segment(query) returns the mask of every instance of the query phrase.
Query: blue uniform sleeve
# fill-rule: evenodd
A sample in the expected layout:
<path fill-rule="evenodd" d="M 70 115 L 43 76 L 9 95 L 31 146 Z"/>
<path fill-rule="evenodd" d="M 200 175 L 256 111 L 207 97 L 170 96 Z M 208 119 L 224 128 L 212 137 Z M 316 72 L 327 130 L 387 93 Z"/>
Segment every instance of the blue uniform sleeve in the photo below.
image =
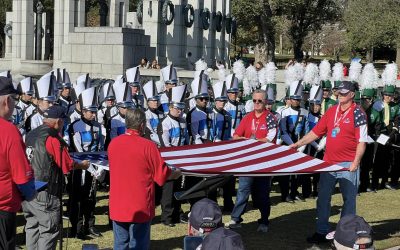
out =
<path fill-rule="evenodd" d="M 28 201 L 33 199 L 36 193 L 35 184 L 34 179 L 32 179 L 26 183 L 22 184 L 18 184 L 17 186 L 20 191 L 26 200 L 28 200 Z"/>

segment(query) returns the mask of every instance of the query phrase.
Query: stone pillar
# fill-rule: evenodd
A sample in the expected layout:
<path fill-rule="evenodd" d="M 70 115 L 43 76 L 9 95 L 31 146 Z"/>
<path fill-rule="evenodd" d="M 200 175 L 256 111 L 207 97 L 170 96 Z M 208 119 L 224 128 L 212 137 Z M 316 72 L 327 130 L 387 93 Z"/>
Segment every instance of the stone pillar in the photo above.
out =
<path fill-rule="evenodd" d="M 110 0 L 109 13 L 109 26 L 114 27 L 125 27 L 126 23 L 126 17 L 128 12 L 129 6 L 129 0 Z"/>
<path fill-rule="evenodd" d="M 166 29 L 166 25 L 161 25 L 161 16 L 162 0 L 143 0 L 143 19 L 142 28 L 145 32 L 146 35 L 150 35 L 150 46 L 156 48 L 156 58 L 161 66 L 165 66 L 167 64 L 166 51 L 166 43 L 165 39 Z M 148 14 L 151 13 L 151 16 Z"/>
<path fill-rule="evenodd" d="M 195 16 L 193 25 L 189 28 L 187 28 L 186 54 L 187 56 L 188 64 L 187 68 L 190 70 L 194 70 L 195 62 L 203 56 L 202 48 L 203 46 L 203 29 L 201 25 L 201 21 L 199 17 L 200 15 L 200 9 L 204 8 L 204 0 L 189 0 L 188 3 L 192 5 L 194 9 L 195 14 L 193 15 Z"/>
<path fill-rule="evenodd" d="M 74 31 L 74 1 L 66 0 L 58 0 L 54 2 L 54 47 L 53 68 L 61 67 L 62 61 L 62 45 L 68 43 L 68 37 L 69 33 Z"/>
<path fill-rule="evenodd" d="M 73 0 L 74 2 L 74 27 L 85 27 L 86 21 L 85 4 L 85 0 Z"/>
<path fill-rule="evenodd" d="M 214 25 L 214 18 L 213 16 L 215 12 L 216 14 L 216 0 L 212 0 L 210 1 L 205 1 L 204 6 L 204 8 L 208 8 L 210 12 L 210 24 L 208 29 L 203 31 L 203 42 L 204 40 L 203 47 L 203 55 L 202 55 L 204 59 L 207 63 L 209 67 L 216 64 L 215 63 L 215 57 L 216 31 Z"/>
<path fill-rule="evenodd" d="M 6 34 L 5 39 L 5 58 L 11 58 L 12 56 L 12 37 L 8 37 Z M 12 27 L 12 29 L 14 29 L 14 26 L 12 22 L 13 16 L 13 12 L 6 12 L 6 24 L 10 24 Z M 12 30 L 12 35 L 14 35 L 14 31 Z"/>
<path fill-rule="evenodd" d="M 33 60 L 33 48 L 34 44 L 33 23 L 34 23 L 33 16 L 33 1 L 29 0 L 13 0 L 13 37 L 12 42 L 13 52 L 12 50 L 13 56 L 11 56 L 17 60 L 13 60 L 13 63 L 19 64 L 20 60 Z M 17 66 L 12 68 L 19 70 L 19 65 L 15 65 Z"/>
<path fill-rule="evenodd" d="M 216 42 L 215 46 L 216 58 L 217 61 L 221 61 L 226 64 L 227 58 L 226 59 L 227 54 L 227 50 L 226 46 L 228 45 L 225 40 L 226 38 L 226 34 L 224 22 L 223 20 L 222 30 L 220 32 L 216 31 Z M 216 12 L 220 11 L 224 17 L 227 13 L 226 12 L 226 6 L 227 2 L 226 0 L 222 0 L 217 2 L 217 7 Z"/>
<path fill-rule="evenodd" d="M 45 47 L 47 46 L 45 41 L 46 35 L 47 29 L 46 31 L 47 19 L 47 14 L 45 13 L 42 14 L 42 19 L 41 26 L 43 31 L 43 35 L 41 43 L 41 58 L 42 60 L 45 59 L 45 53 L 47 48 Z M 34 14 L 34 27 L 36 27 L 36 23 L 37 17 L 36 19 L 37 14 L 35 12 Z M 35 52 L 35 46 L 34 48 L 34 54 Z"/>

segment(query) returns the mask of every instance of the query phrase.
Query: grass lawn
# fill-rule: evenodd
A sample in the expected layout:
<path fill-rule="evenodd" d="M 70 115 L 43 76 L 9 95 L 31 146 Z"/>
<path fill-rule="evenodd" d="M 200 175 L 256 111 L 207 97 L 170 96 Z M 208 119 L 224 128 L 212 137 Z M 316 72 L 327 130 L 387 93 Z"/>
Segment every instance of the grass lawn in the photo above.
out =
<path fill-rule="evenodd" d="M 330 249 L 329 244 L 320 246 L 320 248 L 307 243 L 304 239 L 315 231 L 315 199 L 309 199 L 305 202 L 296 202 L 295 204 L 281 203 L 279 194 L 273 191 L 271 194 L 272 206 L 270 220 L 270 231 L 264 234 L 256 232 L 259 212 L 250 207 L 243 217 L 244 220 L 242 228 L 235 230 L 242 235 L 246 249 Z M 376 193 L 364 193 L 358 197 L 357 206 L 357 213 L 373 226 L 374 234 L 375 245 L 377 249 L 385 249 L 400 245 L 400 191 L 381 190 Z M 103 237 L 96 239 L 83 241 L 75 239 L 64 239 L 63 249 L 81 249 L 83 244 L 98 244 L 100 249 L 111 249 L 113 244 L 113 237 L 112 232 L 108 227 L 108 219 L 107 215 L 108 199 L 107 193 L 99 193 L 96 211 L 96 223 L 99 230 L 103 233 Z M 187 225 L 180 224 L 173 228 L 163 226 L 158 223 L 160 218 L 160 207 L 157 207 L 156 213 L 151 230 L 151 249 L 182 249 L 183 245 L 183 238 L 187 231 Z M 335 194 L 332 199 L 332 215 L 330 219 L 332 226 L 335 226 L 339 219 L 342 199 L 340 194 Z M 18 245 L 24 248 L 23 218 L 20 214 L 18 217 L 17 240 Z M 223 222 L 230 221 L 229 215 L 224 215 Z M 188 211 L 189 205 L 184 203 L 183 210 Z M 69 227 L 66 220 L 63 228 Z M 221 198 L 218 204 L 222 204 Z"/>

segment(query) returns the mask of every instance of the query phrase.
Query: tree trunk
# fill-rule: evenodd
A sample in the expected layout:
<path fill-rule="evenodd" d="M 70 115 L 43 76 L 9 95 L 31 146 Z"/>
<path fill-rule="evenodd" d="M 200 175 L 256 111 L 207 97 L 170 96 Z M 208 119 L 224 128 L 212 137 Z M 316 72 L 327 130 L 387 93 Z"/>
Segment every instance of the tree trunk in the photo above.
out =
<path fill-rule="evenodd" d="M 304 56 L 303 53 L 302 47 L 303 43 L 304 42 L 300 39 L 295 39 L 293 42 L 293 44 L 294 56 L 297 61 L 302 61 Z"/>
<path fill-rule="evenodd" d="M 259 62 L 260 61 L 265 64 L 267 61 L 268 63 L 268 49 L 265 43 L 260 43 L 256 45 L 254 50 L 255 54 L 255 62 Z"/>
<path fill-rule="evenodd" d="M 263 0 L 263 12 L 260 19 L 260 23 L 261 27 L 260 31 L 261 45 L 260 50 L 261 48 L 266 51 L 265 52 L 266 56 L 260 57 L 260 59 L 264 59 L 265 60 L 260 60 L 261 62 L 266 63 L 270 61 L 275 61 L 275 25 L 272 20 L 272 12 L 271 7 L 268 0 Z"/>
<path fill-rule="evenodd" d="M 3 35 L 0 35 L 0 58 L 4 58 L 5 54 L 6 47 L 5 44 L 5 39 L 3 39 Z"/>

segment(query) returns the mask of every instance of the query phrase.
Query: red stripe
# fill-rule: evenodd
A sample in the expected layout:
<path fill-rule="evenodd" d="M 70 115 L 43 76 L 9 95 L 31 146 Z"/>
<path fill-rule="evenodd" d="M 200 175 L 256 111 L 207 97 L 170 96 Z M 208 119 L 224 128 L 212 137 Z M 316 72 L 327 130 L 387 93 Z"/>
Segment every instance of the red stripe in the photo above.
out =
<path fill-rule="evenodd" d="M 230 149 L 223 150 L 217 151 L 210 151 L 206 153 L 191 155 L 185 154 L 178 156 L 169 156 L 165 157 L 163 156 L 164 161 L 182 159 L 192 158 L 209 157 L 214 157 L 238 152 L 263 144 L 263 142 L 255 142 L 250 144 L 238 147 L 234 147 Z M 270 145 L 272 146 L 266 148 L 263 150 L 267 150 L 271 147 L 276 146 L 274 145 Z M 212 148 L 208 149 L 211 150 L 211 149 Z"/>
<path fill-rule="evenodd" d="M 261 169 L 256 171 L 252 171 L 252 173 L 254 173 L 265 172 L 266 170 L 269 172 L 275 172 L 280 173 L 279 171 L 287 168 L 292 167 L 296 165 L 305 163 L 311 160 L 313 160 L 314 159 L 306 155 L 304 157 L 282 164 L 275 166 L 271 168 L 265 169 Z"/>
<path fill-rule="evenodd" d="M 198 172 L 203 171 L 223 172 L 226 171 L 236 169 L 256 164 L 264 164 L 268 161 L 286 157 L 290 155 L 292 155 L 294 150 L 285 150 L 287 151 L 280 152 L 273 155 L 262 157 L 261 158 L 244 161 L 226 166 L 216 167 L 210 169 L 198 170 L 189 170 L 192 171 Z M 183 166 L 183 168 L 187 166 L 186 164 L 175 164 L 173 165 L 182 168 Z M 198 163 L 194 165 L 200 165 Z M 186 171 L 188 170 L 183 170 Z"/>
<path fill-rule="evenodd" d="M 329 172 L 331 171 L 324 170 L 322 170 L 326 168 L 331 166 L 333 165 L 326 162 L 322 162 L 322 163 L 317 165 L 313 167 L 306 168 L 300 171 L 297 172 L 312 173 L 314 173 L 318 171 L 319 172 Z M 338 171 L 342 171 L 345 169 L 343 168 L 344 169 L 340 170 Z"/>
<path fill-rule="evenodd" d="M 218 146 L 236 143 L 246 140 L 244 139 L 240 140 L 233 140 L 217 142 L 201 144 L 193 145 L 189 145 L 174 147 L 169 147 L 161 148 L 159 149 L 160 153 L 166 152 L 170 152 L 183 150 L 187 150 L 203 148 L 209 147 Z"/>

